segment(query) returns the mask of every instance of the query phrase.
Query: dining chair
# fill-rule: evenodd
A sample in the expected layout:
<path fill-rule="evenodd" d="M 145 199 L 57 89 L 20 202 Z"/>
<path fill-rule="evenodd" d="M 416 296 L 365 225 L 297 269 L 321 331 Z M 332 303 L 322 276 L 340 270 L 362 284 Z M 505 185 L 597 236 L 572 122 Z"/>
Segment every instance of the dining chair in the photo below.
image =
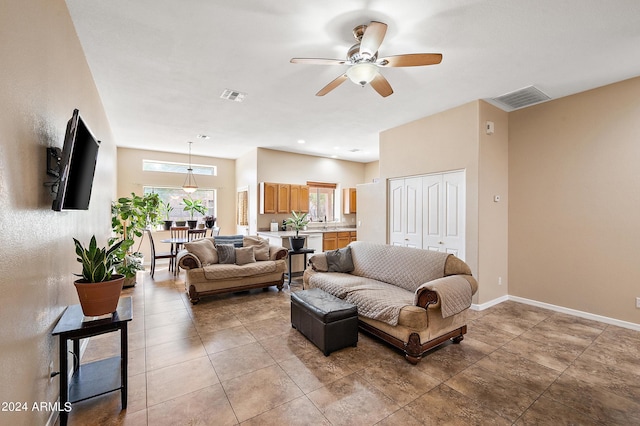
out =
<path fill-rule="evenodd" d="M 220 232 L 220 227 L 215 226 L 213 227 L 212 228 L 212 237 L 218 236 Z"/>
<path fill-rule="evenodd" d="M 150 244 L 151 256 L 151 263 L 150 274 L 152 278 L 154 277 L 155 267 L 157 259 L 170 259 L 169 265 L 169 269 L 171 272 L 174 263 L 175 255 L 171 252 L 156 252 L 153 237 L 151 231 L 147 229 L 146 231 L 148 234 Z"/>
<path fill-rule="evenodd" d="M 189 229 L 188 232 L 188 241 L 192 241 L 204 238 L 206 235 L 207 230 L 205 229 Z"/>

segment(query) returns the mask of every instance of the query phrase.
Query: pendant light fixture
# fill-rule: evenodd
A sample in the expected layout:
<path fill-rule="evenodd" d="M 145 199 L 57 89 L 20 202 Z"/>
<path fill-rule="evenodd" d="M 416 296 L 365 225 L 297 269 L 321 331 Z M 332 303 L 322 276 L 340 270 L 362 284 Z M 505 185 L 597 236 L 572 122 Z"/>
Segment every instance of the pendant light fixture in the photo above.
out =
<path fill-rule="evenodd" d="M 193 174 L 193 170 L 191 164 L 191 146 L 192 142 L 189 140 L 189 166 L 187 170 L 187 174 L 186 178 L 182 187 L 185 192 L 190 193 L 195 192 L 198 188 L 195 178 Z"/>

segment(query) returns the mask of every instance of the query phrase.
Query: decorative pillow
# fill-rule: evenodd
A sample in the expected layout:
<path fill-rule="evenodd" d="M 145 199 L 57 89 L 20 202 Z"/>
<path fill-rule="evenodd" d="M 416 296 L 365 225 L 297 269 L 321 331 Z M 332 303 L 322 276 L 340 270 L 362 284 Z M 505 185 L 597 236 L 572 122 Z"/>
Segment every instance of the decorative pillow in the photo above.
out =
<path fill-rule="evenodd" d="M 311 264 L 312 268 L 314 271 L 323 272 L 328 272 L 328 266 L 326 257 L 325 253 L 319 253 L 310 257 L 309 262 Z"/>
<path fill-rule="evenodd" d="M 232 235 L 230 236 L 215 236 L 214 238 L 214 242 L 217 247 L 220 244 L 231 244 L 238 248 L 243 246 L 243 236 L 241 235 Z"/>
<path fill-rule="evenodd" d="M 205 239 L 202 239 L 183 244 L 188 252 L 196 256 L 200 261 L 203 266 L 218 263 L 218 253 L 215 247 L 211 241 Z"/>
<path fill-rule="evenodd" d="M 218 253 L 219 263 L 222 264 L 235 264 L 236 261 L 235 256 L 235 247 L 231 244 L 218 244 L 216 248 Z"/>
<path fill-rule="evenodd" d="M 328 267 L 328 272 L 350 272 L 354 270 L 354 265 L 352 260 L 351 249 L 348 245 L 347 247 L 326 252 L 326 256 Z"/>
<path fill-rule="evenodd" d="M 235 248 L 235 263 L 238 265 L 242 265 L 250 263 L 255 263 L 256 261 L 254 254 L 254 247 L 250 246 L 250 247 Z"/>
<path fill-rule="evenodd" d="M 253 247 L 253 251 L 256 261 L 266 261 L 270 259 L 270 254 L 269 241 L 265 239 L 259 237 L 251 236 L 243 236 L 243 247 Z"/>

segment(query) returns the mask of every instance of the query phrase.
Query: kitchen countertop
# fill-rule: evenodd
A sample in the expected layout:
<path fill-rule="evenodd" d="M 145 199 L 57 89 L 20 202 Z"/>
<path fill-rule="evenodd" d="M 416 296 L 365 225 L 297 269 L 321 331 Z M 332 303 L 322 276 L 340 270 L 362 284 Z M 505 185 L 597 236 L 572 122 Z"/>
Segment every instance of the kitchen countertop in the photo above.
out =
<path fill-rule="evenodd" d="M 312 234 L 317 234 L 331 232 L 354 232 L 358 230 L 354 227 L 335 227 L 337 228 L 328 227 L 328 229 L 318 228 L 307 229 L 306 231 L 299 231 L 299 235 L 302 236 Z M 269 236 L 279 238 L 285 238 L 295 236 L 295 231 L 273 231 L 266 230 L 256 232 L 261 235 Z"/>

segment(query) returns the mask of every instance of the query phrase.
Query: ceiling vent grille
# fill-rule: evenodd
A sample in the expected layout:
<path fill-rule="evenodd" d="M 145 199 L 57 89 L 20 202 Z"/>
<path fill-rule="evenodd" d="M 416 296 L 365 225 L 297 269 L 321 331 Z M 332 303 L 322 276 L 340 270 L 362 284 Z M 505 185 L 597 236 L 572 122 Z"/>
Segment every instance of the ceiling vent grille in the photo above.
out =
<path fill-rule="evenodd" d="M 221 95 L 220 98 L 237 102 L 242 102 L 246 96 L 246 93 L 244 93 L 234 90 L 229 89 L 225 89 Z"/>
<path fill-rule="evenodd" d="M 533 86 L 529 86 L 524 88 L 493 98 L 491 100 L 510 111 L 526 107 L 542 102 L 550 100 L 551 98 L 540 90 Z"/>

